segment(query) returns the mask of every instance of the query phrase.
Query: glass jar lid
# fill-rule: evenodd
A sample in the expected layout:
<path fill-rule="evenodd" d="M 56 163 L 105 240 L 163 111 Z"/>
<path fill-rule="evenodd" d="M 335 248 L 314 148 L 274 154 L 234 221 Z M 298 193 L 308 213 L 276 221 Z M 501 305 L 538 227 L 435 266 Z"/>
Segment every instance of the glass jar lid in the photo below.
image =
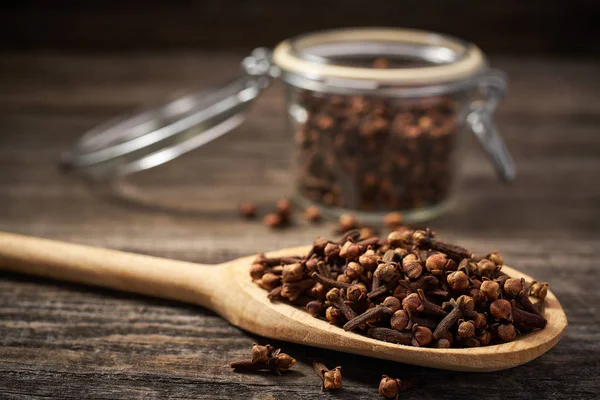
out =
<path fill-rule="evenodd" d="M 473 44 L 445 35 L 416 30 L 387 28 L 354 28 L 317 32 L 286 40 L 279 44 L 273 52 L 273 62 L 285 73 L 322 81 L 338 79 L 375 82 L 379 85 L 383 84 L 406 85 L 426 85 L 446 83 L 467 80 L 486 68 L 486 61 L 480 49 Z M 378 68 L 377 60 L 385 61 L 385 68 Z"/>

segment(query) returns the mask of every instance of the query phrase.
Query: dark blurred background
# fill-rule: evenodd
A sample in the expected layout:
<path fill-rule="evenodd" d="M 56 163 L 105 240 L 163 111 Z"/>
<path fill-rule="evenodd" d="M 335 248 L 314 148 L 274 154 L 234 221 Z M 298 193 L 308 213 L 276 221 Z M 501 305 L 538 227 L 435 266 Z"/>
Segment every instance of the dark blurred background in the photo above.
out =
<path fill-rule="evenodd" d="M 432 30 L 451 34 L 476 42 L 487 54 L 508 53 L 522 55 L 547 55 L 596 56 L 600 55 L 600 28 L 600 2 L 595 0 L 550 1 L 539 0 L 463 1 L 421 0 L 401 1 L 387 0 L 314 0 L 292 1 L 274 0 L 150 1 L 134 0 L 46 1 L 15 1 L 0 12 L 0 47 L 7 49 L 35 49 L 87 51 L 123 51 L 157 49 L 216 49 L 233 48 L 246 49 L 260 45 L 272 46 L 282 39 L 304 32 L 346 26 L 397 26 Z"/>

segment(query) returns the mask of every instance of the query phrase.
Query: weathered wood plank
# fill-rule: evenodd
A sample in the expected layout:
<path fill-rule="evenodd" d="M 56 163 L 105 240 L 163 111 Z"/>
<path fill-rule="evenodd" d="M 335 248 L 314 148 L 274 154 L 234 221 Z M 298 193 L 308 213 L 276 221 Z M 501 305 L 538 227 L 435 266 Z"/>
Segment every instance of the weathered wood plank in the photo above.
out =
<path fill-rule="evenodd" d="M 0 272 L 0 397 L 12 399 L 43 397 L 78 398 L 323 398 L 309 363 L 318 356 L 344 368 L 344 390 L 336 398 L 375 398 L 380 374 L 418 377 L 423 383 L 403 398 L 453 398 L 457 396 L 536 398 L 594 398 L 600 391 L 597 372 L 600 355 L 600 312 L 596 255 L 600 242 L 600 186 L 596 184 L 600 170 L 600 137 L 597 133 L 600 102 L 597 64 L 583 61 L 499 58 L 494 64 L 508 71 L 513 85 L 499 112 L 499 124 L 519 166 L 520 177 L 512 186 L 502 186 L 474 141 L 468 139 L 461 160 L 460 202 L 454 211 L 430 224 L 440 235 L 480 252 L 501 249 L 507 263 L 549 283 L 565 308 L 570 325 L 558 346 L 537 360 L 520 368 L 493 374 L 463 374 L 414 367 L 283 343 L 276 343 L 299 360 L 294 373 L 281 377 L 232 374 L 226 363 L 247 356 L 252 340 L 264 341 L 232 327 L 210 311 L 181 304 Z M 260 98 L 244 125 L 218 141 L 159 169 L 134 176 L 128 191 L 143 189 L 157 199 L 201 210 L 193 215 L 181 215 L 134 206 L 107 196 L 105 191 L 87 188 L 80 180 L 61 175 L 56 166 L 60 156 L 83 131 L 123 111 L 159 101 L 169 94 L 194 85 L 201 86 L 226 80 L 235 74 L 240 54 L 187 54 L 116 56 L 3 55 L 0 65 L 0 220 L 0 230 L 4 230 L 193 261 L 216 263 L 254 252 L 308 243 L 319 234 L 331 232 L 332 224 L 311 226 L 299 221 L 299 227 L 272 233 L 259 223 L 243 221 L 237 216 L 237 203 L 243 199 L 256 200 L 267 211 L 278 197 L 290 192 L 288 151 L 292 140 L 286 135 L 281 86 L 276 85 Z"/>

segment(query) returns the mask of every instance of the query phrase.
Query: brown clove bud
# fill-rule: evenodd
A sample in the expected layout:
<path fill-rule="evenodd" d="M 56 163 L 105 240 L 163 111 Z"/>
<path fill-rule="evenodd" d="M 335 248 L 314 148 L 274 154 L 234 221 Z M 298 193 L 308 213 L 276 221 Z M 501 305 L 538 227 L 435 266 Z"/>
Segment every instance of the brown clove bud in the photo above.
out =
<path fill-rule="evenodd" d="M 444 255 L 440 254 L 433 254 L 427 258 L 425 265 L 426 265 L 427 270 L 431 271 L 436 270 L 444 270 L 446 265 L 448 261 L 446 257 Z"/>
<path fill-rule="evenodd" d="M 275 213 L 269 213 L 264 217 L 263 221 L 266 226 L 273 229 L 282 227 L 283 223 L 283 219 L 282 218 L 279 214 Z"/>
<path fill-rule="evenodd" d="M 497 331 L 496 332 L 498 337 L 501 341 L 508 342 L 514 340 L 516 336 L 516 332 L 514 327 L 512 323 L 508 323 L 506 324 L 501 324 L 497 327 Z"/>
<path fill-rule="evenodd" d="M 487 318 L 486 314 L 482 313 L 476 313 L 473 318 L 473 322 L 475 326 L 476 329 L 482 329 L 486 327 L 487 325 Z"/>
<path fill-rule="evenodd" d="M 355 302 L 359 301 L 366 296 L 367 290 L 364 284 L 358 284 L 350 286 L 346 290 L 346 296 L 349 301 L 354 302 Z"/>
<path fill-rule="evenodd" d="M 285 371 L 292 367 L 295 364 L 296 360 L 292 357 L 285 353 L 279 353 L 278 349 L 275 354 L 274 352 L 274 359 L 275 357 L 274 363 L 280 371 Z"/>
<path fill-rule="evenodd" d="M 331 306 L 326 309 L 326 318 L 329 322 L 329 323 L 333 325 L 337 325 L 341 324 L 344 319 L 343 315 L 339 309 L 332 306 Z"/>
<path fill-rule="evenodd" d="M 488 331 L 487 330 L 478 336 L 478 340 L 479 340 L 481 346 L 485 346 L 489 345 L 492 339 L 492 334 Z"/>
<path fill-rule="evenodd" d="M 494 317 L 498 319 L 507 321 L 512 322 L 512 308 L 511 303 L 506 300 L 502 299 L 498 299 L 490 304 L 490 312 Z"/>
<path fill-rule="evenodd" d="M 316 300 L 312 300 L 314 301 L 310 301 L 306 306 L 306 309 L 309 314 L 314 317 L 318 317 L 322 314 L 323 310 L 323 305 L 320 301 Z"/>
<path fill-rule="evenodd" d="M 522 284 L 521 279 L 513 278 L 508 278 L 504 283 L 503 287 L 505 292 L 509 295 L 513 297 L 516 297 L 521 292 L 523 288 Z"/>
<path fill-rule="evenodd" d="M 467 338 L 473 337 L 475 334 L 475 325 L 473 321 L 464 321 L 460 322 L 459 320 L 459 325 L 457 331 L 457 333 L 460 337 Z"/>
<path fill-rule="evenodd" d="M 447 279 L 448 284 L 450 288 L 454 291 L 458 292 L 462 292 L 466 291 L 469 287 L 469 279 L 467 275 L 462 271 L 455 271 L 448 274 Z"/>
<path fill-rule="evenodd" d="M 482 259 L 477 265 L 479 276 L 491 278 L 494 273 L 498 270 L 498 266 L 493 262 L 489 260 L 485 259 Z"/>
<path fill-rule="evenodd" d="M 269 345 L 262 346 L 256 343 L 253 343 L 251 352 L 253 357 L 251 358 L 253 363 L 264 362 L 264 363 L 268 362 L 270 357 L 273 350 L 273 346 Z"/>
<path fill-rule="evenodd" d="M 272 273 L 265 273 L 262 277 L 259 282 L 258 282 L 260 286 L 267 290 L 271 290 L 280 285 L 281 281 L 281 279 L 279 276 Z"/>
<path fill-rule="evenodd" d="M 341 247 L 341 248 L 339 252 L 339 256 L 347 260 L 353 260 L 359 257 L 361 250 L 360 245 L 357 244 L 349 240 Z"/>
<path fill-rule="evenodd" d="M 337 244 L 331 243 L 327 243 L 327 244 L 324 249 L 324 255 L 329 258 L 329 257 L 333 257 L 338 255 L 340 251 L 340 246 Z"/>
<path fill-rule="evenodd" d="M 402 305 L 400 300 L 392 296 L 389 296 L 385 298 L 383 302 L 382 301 L 383 306 L 388 307 L 392 312 L 396 312 L 402 308 Z"/>
<path fill-rule="evenodd" d="M 546 298 L 548 291 L 548 284 L 544 282 L 540 282 L 534 281 L 531 285 L 529 294 L 534 297 L 539 298 L 537 299 L 543 300 Z"/>
<path fill-rule="evenodd" d="M 500 296 L 501 292 L 500 286 L 497 282 L 490 280 L 484 280 L 481 285 L 480 289 L 480 293 L 487 298 L 491 300 L 495 300 Z"/>
<path fill-rule="evenodd" d="M 359 263 L 355 262 L 350 262 L 346 268 L 345 273 L 351 280 L 358 279 L 364 272 L 364 268 Z"/>
<path fill-rule="evenodd" d="M 401 246 L 409 241 L 409 236 L 405 233 L 407 232 L 395 230 L 388 234 L 387 238 L 387 242 L 390 246 L 397 247 Z"/>
<path fill-rule="evenodd" d="M 395 379 L 390 378 L 386 375 L 383 375 L 379 385 L 379 395 L 383 397 L 388 399 L 392 399 L 397 398 L 400 387 L 400 383 Z"/>
<path fill-rule="evenodd" d="M 415 280 L 419 278 L 423 272 L 423 268 L 420 263 L 416 262 L 413 262 L 404 264 L 403 262 L 402 269 L 407 278 L 411 280 Z"/>
<path fill-rule="evenodd" d="M 288 219 L 291 215 L 293 209 L 290 200 L 286 198 L 283 198 L 279 199 L 276 205 L 277 214 L 284 220 Z"/>
<path fill-rule="evenodd" d="M 409 316 L 407 312 L 403 310 L 399 310 L 395 312 L 390 321 L 390 324 L 393 329 L 400 331 L 402 331 L 407 328 L 408 324 L 409 324 L 410 320 Z"/>
<path fill-rule="evenodd" d="M 338 221 L 340 230 L 343 231 L 347 231 L 355 228 L 358 226 L 358 222 L 355 216 L 354 216 L 350 214 L 341 214 Z"/>
<path fill-rule="evenodd" d="M 239 208 L 240 212 L 241 215 L 246 218 L 251 219 L 256 217 L 256 206 L 255 204 L 250 202 L 245 202 L 247 203 L 242 203 Z"/>
<path fill-rule="evenodd" d="M 341 368 L 340 366 L 333 368 L 335 369 L 330 370 L 322 363 L 318 361 L 313 361 L 313 366 L 314 370 L 317 375 L 322 381 L 322 391 L 336 390 L 342 388 L 342 381 Z"/>
<path fill-rule="evenodd" d="M 304 273 L 304 267 L 298 263 L 294 263 L 296 264 L 291 264 L 283 266 L 282 275 L 282 282 L 286 283 L 298 281 L 303 279 Z"/>
<path fill-rule="evenodd" d="M 405 311 L 410 315 L 414 312 L 418 312 L 423 311 L 424 308 L 418 293 L 412 293 L 405 297 L 402 301 L 402 306 Z"/>
<path fill-rule="evenodd" d="M 433 335 L 430 329 L 426 327 L 419 326 L 418 324 L 414 324 L 412 329 L 413 331 L 413 335 L 412 342 L 413 346 L 418 347 L 422 347 L 428 345 L 433 339 Z"/>
<path fill-rule="evenodd" d="M 392 399 L 397 398 L 400 388 L 401 383 L 399 380 L 390 378 L 386 375 L 383 375 L 379 385 L 379 395 L 383 397 L 388 399 Z"/>
<path fill-rule="evenodd" d="M 358 260 L 359 263 L 368 271 L 372 271 L 376 269 L 378 265 L 379 259 L 379 258 L 375 253 L 373 250 L 368 250 L 360 256 Z"/>
<path fill-rule="evenodd" d="M 317 205 L 314 205 L 307 207 L 304 212 L 304 215 L 305 219 L 311 222 L 315 222 L 319 221 L 321 217 L 320 209 Z"/>
<path fill-rule="evenodd" d="M 250 275 L 253 280 L 260 280 L 266 271 L 266 269 L 265 265 L 259 263 L 255 263 L 251 265 L 250 270 Z"/>
<path fill-rule="evenodd" d="M 396 275 L 397 271 L 395 265 L 391 263 L 385 263 L 379 265 L 375 271 L 373 275 L 375 278 L 382 282 L 387 282 L 393 279 Z"/>
<path fill-rule="evenodd" d="M 502 266 L 504 264 L 504 260 L 503 259 L 497 251 L 490 253 L 487 257 L 488 259 L 498 266 Z"/>

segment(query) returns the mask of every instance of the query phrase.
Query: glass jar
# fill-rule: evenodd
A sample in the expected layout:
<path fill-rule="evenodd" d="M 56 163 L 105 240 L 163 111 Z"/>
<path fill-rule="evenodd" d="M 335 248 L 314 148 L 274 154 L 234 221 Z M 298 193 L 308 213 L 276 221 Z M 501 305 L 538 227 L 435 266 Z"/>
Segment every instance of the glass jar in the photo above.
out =
<path fill-rule="evenodd" d="M 411 30 L 373 29 L 351 29 L 315 33 L 298 37 L 281 43 L 274 51 L 273 61 L 282 70 L 282 78 L 287 87 L 290 124 L 295 143 L 295 176 L 297 198 L 303 205 L 318 204 L 326 214 L 335 215 L 351 211 L 367 222 L 381 221 L 383 214 L 398 210 L 410 221 L 421 221 L 437 216 L 449 207 L 457 169 L 455 161 L 461 133 L 468 124 L 478 134 L 496 161 L 501 177 L 508 180 L 514 178 L 514 165 L 491 121 L 491 113 L 505 89 L 506 81 L 501 73 L 489 70 L 479 49 L 475 46 L 447 36 Z"/>
<path fill-rule="evenodd" d="M 245 75 L 217 90 L 194 94 L 111 125 L 100 127 L 85 135 L 75 149 L 64 158 L 65 165 L 99 179 L 106 180 L 157 166 L 217 138 L 239 125 L 248 106 L 273 78 L 281 78 L 286 87 L 289 124 L 294 143 L 294 161 L 293 174 L 296 201 L 303 206 L 318 204 L 327 217 L 351 211 L 367 223 L 380 223 L 383 215 L 393 211 L 400 211 L 408 222 L 423 221 L 439 215 L 450 206 L 456 175 L 456 156 L 463 130 L 471 129 L 490 156 L 501 178 L 508 181 L 515 178 L 514 164 L 492 120 L 492 114 L 506 87 L 506 79 L 501 72 L 489 69 L 481 51 L 474 45 L 448 36 L 421 31 L 389 28 L 355 28 L 312 33 L 283 41 L 272 52 L 259 48 L 242 62 Z"/>

